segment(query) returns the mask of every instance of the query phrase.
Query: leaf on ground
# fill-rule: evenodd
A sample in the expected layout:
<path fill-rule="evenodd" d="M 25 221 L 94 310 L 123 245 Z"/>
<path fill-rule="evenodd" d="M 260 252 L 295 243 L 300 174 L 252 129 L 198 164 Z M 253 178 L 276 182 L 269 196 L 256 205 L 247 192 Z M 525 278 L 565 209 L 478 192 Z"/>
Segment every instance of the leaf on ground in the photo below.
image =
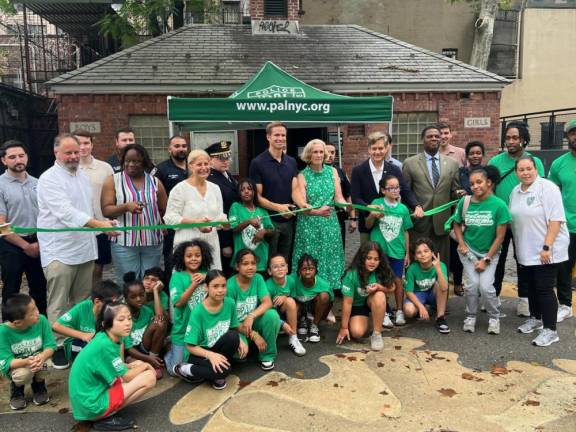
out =
<path fill-rule="evenodd" d="M 497 364 L 493 365 L 490 372 L 492 372 L 490 373 L 497 376 L 509 374 L 509 370 L 501 365 L 500 364 Z"/>
<path fill-rule="evenodd" d="M 437 390 L 441 395 L 446 397 L 450 397 L 450 398 L 457 394 L 458 393 L 454 390 L 450 388 L 442 388 L 439 390 Z"/>
<path fill-rule="evenodd" d="M 396 359 L 395 358 L 391 358 L 390 361 L 395 362 L 396 362 Z"/>
<path fill-rule="evenodd" d="M 377 364 L 376 364 L 378 368 L 380 368 L 384 366 L 384 363 L 382 362 L 377 362 Z"/>
<path fill-rule="evenodd" d="M 340 353 L 338 353 L 334 355 L 338 358 L 345 358 L 346 356 L 347 355 Z"/>
<path fill-rule="evenodd" d="M 466 380 L 478 382 L 484 381 L 485 380 L 481 378 L 469 373 L 462 373 L 462 378 Z"/>
<path fill-rule="evenodd" d="M 354 356 L 348 356 L 347 358 L 349 362 L 357 361 L 357 358 Z"/>
<path fill-rule="evenodd" d="M 276 387 L 280 384 L 276 381 L 271 380 L 267 382 L 266 385 L 273 387 Z"/>
<path fill-rule="evenodd" d="M 538 401 L 530 400 L 528 399 L 521 405 L 526 406 L 540 406 L 540 402 Z"/>
<path fill-rule="evenodd" d="M 393 347 L 395 348 L 393 349 L 397 350 L 401 350 L 402 348 L 402 346 L 397 345 Z"/>
<path fill-rule="evenodd" d="M 338 388 L 339 386 L 339 384 L 338 383 L 334 383 L 333 386 L 333 387 Z"/>
<path fill-rule="evenodd" d="M 383 390 L 383 391 L 378 394 L 380 394 L 385 396 L 389 394 L 386 390 Z"/>
<path fill-rule="evenodd" d="M 433 359 L 438 360 L 445 360 L 446 358 L 436 353 L 432 353 L 431 356 Z"/>
<path fill-rule="evenodd" d="M 64 408 L 59 409 L 58 412 L 60 414 L 67 414 L 69 411 L 69 409 L 64 407 Z"/>
<path fill-rule="evenodd" d="M 297 371 L 296 370 L 295 375 L 300 378 L 304 378 L 305 375 L 304 371 Z"/>
<path fill-rule="evenodd" d="M 240 380 L 238 385 L 240 390 L 244 388 L 252 383 L 252 381 L 246 380 Z"/>

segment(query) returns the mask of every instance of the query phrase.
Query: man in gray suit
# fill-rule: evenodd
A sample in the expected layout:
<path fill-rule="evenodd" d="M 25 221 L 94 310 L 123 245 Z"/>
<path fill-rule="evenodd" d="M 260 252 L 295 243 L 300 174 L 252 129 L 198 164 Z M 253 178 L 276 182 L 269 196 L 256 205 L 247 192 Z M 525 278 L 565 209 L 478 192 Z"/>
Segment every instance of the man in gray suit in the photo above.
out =
<path fill-rule="evenodd" d="M 460 189 L 458 174 L 459 165 L 454 159 L 440 154 L 439 150 L 440 140 L 440 132 L 437 126 L 428 126 L 423 129 L 421 135 L 424 151 L 405 160 L 403 164 L 403 173 L 405 181 L 412 190 L 425 211 L 442 205 L 457 197 L 457 190 Z M 451 214 L 453 209 L 448 209 L 435 215 L 414 220 L 414 226 L 410 238 L 411 242 L 426 236 L 432 240 L 442 261 L 449 264 L 449 237 L 444 228 L 444 224 Z"/>

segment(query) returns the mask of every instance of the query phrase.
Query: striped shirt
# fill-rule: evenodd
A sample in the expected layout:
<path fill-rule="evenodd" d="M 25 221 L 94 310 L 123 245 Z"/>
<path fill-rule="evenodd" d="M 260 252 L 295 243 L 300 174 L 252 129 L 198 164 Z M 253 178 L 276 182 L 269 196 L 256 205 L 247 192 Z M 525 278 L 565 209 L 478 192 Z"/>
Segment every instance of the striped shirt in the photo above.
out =
<path fill-rule="evenodd" d="M 158 180 L 150 174 L 145 173 L 141 189 L 137 189 L 131 178 L 123 171 L 113 174 L 116 197 L 116 204 L 121 205 L 132 201 L 144 203 L 143 209 L 141 213 L 135 213 L 127 212 L 118 217 L 118 226 L 124 227 L 157 225 L 162 223 L 158 205 Z M 161 230 L 142 230 L 138 231 L 122 231 L 119 236 L 111 239 L 112 242 L 116 242 L 120 245 L 133 247 L 158 245 L 162 243 L 163 237 Z"/>

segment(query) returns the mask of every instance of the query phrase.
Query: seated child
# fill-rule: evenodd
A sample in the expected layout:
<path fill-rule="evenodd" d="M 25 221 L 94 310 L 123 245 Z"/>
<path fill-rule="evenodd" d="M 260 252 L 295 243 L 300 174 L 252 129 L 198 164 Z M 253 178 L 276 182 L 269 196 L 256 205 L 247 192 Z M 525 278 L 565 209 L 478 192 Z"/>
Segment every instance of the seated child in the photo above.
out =
<path fill-rule="evenodd" d="M 69 367 L 69 363 L 95 335 L 96 319 L 102 306 L 105 301 L 115 301 L 121 297 L 121 289 L 116 283 L 110 280 L 103 280 L 96 282 L 92 289 L 91 297 L 77 304 L 71 309 L 59 318 L 52 326 L 52 330 L 57 333 L 67 337 L 64 341 L 64 351 L 65 357 L 64 361 L 57 361 L 54 365 L 54 369 L 65 369 Z M 55 356 L 63 352 L 61 351 L 56 351 Z"/>
<path fill-rule="evenodd" d="M 300 317 L 298 328 L 298 335 L 307 336 L 307 341 L 314 343 L 320 342 L 319 322 L 326 317 L 331 309 L 331 303 L 334 298 L 333 292 L 328 282 L 317 275 L 318 264 L 317 260 L 308 254 L 303 254 L 300 258 L 297 264 L 298 272 L 298 277 L 295 282 L 295 286 L 293 296 L 296 300 L 298 305 Z M 310 313 L 313 315 L 313 321 L 309 322 L 307 314 Z"/>
<path fill-rule="evenodd" d="M 25 294 L 13 294 L 2 306 L 2 314 L 4 321 L 0 326 L 0 372 L 11 380 L 10 408 L 14 410 L 24 409 L 27 405 L 25 394 L 25 385 L 31 384 L 33 395 L 33 404 L 38 405 L 43 405 L 50 401 L 47 390 L 45 380 L 48 375 L 46 361 L 51 358 L 56 347 L 56 343 L 47 318 L 40 314 L 33 299 Z"/>
<path fill-rule="evenodd" d="M 174 375 L 174 367 L 186 359 L 188 355 L 186 349 L 184 339 L 191 311 L 205 298 L 206 292 L 204 281 L 207 270 L 212 266 L 213 260 L 212 249 L 210 245 L 204 241 L 199 239 L 180 243 L 176 248 L 173 256 L 174 270 L 170 282 L 170 302 L 172 322 L 171 337 L 171 347 L 164 359 L 168 373 Z"/>
<path fill-rule="evenodd" d="M 160 301 L 163 309 L 168 317 L 169 305 L 169 300 L 168 296 L 164 290 L 164 273 L 160 267 L 153 267 L 144 271 L 143 283 L 146 293 L 147 306 L 154 309 L 154 289 L 157 284 L 159 284 L 159 289 L 157 290 L 160 296 Z"/>
<path fill-rule="evenodd" d="M 395 291 L 394 275 L 379 244 L 370 240 L 362 244 L 353 259 L 342 280 L 342 292 L 343 298 L 341 327 L 336 340 L 337 344 L 341 344 L 345 339 L 356 338 L 362 338 L 366 333 L 369 327 L 369 317 L 372 313 L 372 321 L 371 350 L 381 351 L 384 345 L 381 333 L 383 324 L 383 318 L 386 311 L 386 294 Z"/>
<path fill-rule="evenodd" d="M 93 430 L 122 430 L 134 427 L 134 421 L 115 413 L 138 400 L 156 385 L 155 371 L 150 364 L 138 360 L 126 365 L 122 358 L 123 345 L 132 330 L 132 322 L 128 306 L 117 302 L 109 303 L 104 303 L 98 316 L 97 333 L 83 350 L 79 353 L 72 366 L 69 377 L 69 398 L 74 418 L 79 421 L 94 421 Z"/>
<path fill-rule="evenodd" d="M 302 356 L 307 353 L 297 336 L 293 330 L 297 328 L 298 308 L 295 301 L 291 296 L 295 286 L 295 282 L 292 276 L 288 274 L 288 265 L 284 255 L 277 253 L 270 257 L 268 265 L 268 273 L 271 277 L 266 281 L 266 285 L 274 306 L 286 319 L 292 334 L 289 333 L 289 345 L 293 352 L 298 356 Z"/>
<path fill-rule="evenodd" d="M 420 320 L 429 320 L 429 313 L 425 305 L 436 306 L 437 315 L 436 322 L 436 327 L 439 332 L 443 334 L 451 333 L 445 318 L 445 314 L 448 292 L 448 278 L 446 265 L 440 260 L 440 256 L 434 254 L 432 240 L 425 238 L 421 238 L 414 243 L 414 260 L 406 271 L 405 286 L 406 299 L 404 305 L 404 312 L 407 318 L 410 318 L 418 316 Z"/>
<path fill-rule="evenodd" d="M 175 366 L 174 370 L 176 374 L 186 381 L 193 383 L 208 380 L 217 391 L 226 388 L 226 378 L 231 371 L 232 359 L 234 355 L 238 354 L 240 358 L 244 358 L 248 351 L 248 345 L 240 338 L 236 329 L 239 325 L 235 303 L 231 298 L 226 297 L 226 279 L 224 273 L 219 270 L 210 270 L 206 277 L 207 296 L 191 313 L 189 323 L 185 337 L 187 348 L 190 354 L 188 363 L 182 363 Z"/>
<path fill-rule="evenodd" d="M 257 264 L 257 258 L 253 251 L 247 249 L 243 249 L 236 254 L 236 268 L 237 274 L 228 279 L 226 296 L 234 300 L 240 325 L 239 330 L 243 337 L 253 341 L 259 352 L 260 368 L 266 371 L 271 370 L 275 367 L 274 361 L 277 355 L 277 348 L 276 341 L 281 325 L 280 317 L 274 308 L 263 277 L 256 272 Z"/>
<path fill-rule="evenodd" d="M 149 308 L 146 304 L 146 293 L 142 282 L 135 279 L 135 272 L 129 272 L 124 275 L 125 284 L 123 292 L 125 301 L 130 310 L 132 318 L 132 330 L 130 334 L 130 348 L 126 350 L 131 360 L 134 359 L 144 361 L 152 365 L 156 372 L 156 378 L 161 379 L 164 365 L 163 359 L 159 356 L 164 347 L 167 327 L 165 314 L 160 302 L 159 292 L 163 286 L 159 284 L 155 285 L 153 289 L 154 300 L 153 309 Z"/>

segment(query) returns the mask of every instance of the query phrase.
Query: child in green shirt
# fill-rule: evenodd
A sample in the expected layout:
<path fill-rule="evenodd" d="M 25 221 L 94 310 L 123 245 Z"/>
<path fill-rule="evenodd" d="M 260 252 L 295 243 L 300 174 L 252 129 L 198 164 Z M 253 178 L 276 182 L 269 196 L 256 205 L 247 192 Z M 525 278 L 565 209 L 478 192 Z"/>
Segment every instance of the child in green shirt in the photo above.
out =
<path fill-rule="evenodd" d="M 379 244 L 373 241 L 368 241 L 361 245 L 345 274 L 342 281 L 342 292 L 343 298 L 341 327 L 336 340 L 336 344 L 340 344 L 346 339 L 364 337 L 369 327 L 368 315 L 372 314 L 372 322 L 371 349 L 380 352 L 383 348 L 382 330 L 384 315 L 386 311 L 386 294 L 395 290 L 394 275 Z"/>
<path fill-rule="evenodd" d="M 185 339 L 189 353 L 189 363 L 181 363 L 174 368 L 176 375 L 189 382 L 194 383 L 206 380 L 211 382 L 213 388 L 220 391 L 226 387 L 226 377 L 230 373 L 233 357 L 237 354 L 241 359 L 245 358 L 248 352 L 248 345 L 239 335 L 237 329 L 239 325 L 235 302 L 230 298 L 226 297 L 227 283 L 224 273 L 219 270 L 210 270 L 206 276 L 207 296 L 191 313 Z"/>
<path fill-rule="evenodd" d="M 414 259 L 406 271 L 405 286 L 406 299 L 404 305 L 404 313 L 407 318 L 417 317 L 421 320 L 426 321 L 430 319 L 426 305 L 436 306 L 437 317 L 436 322 L 436 329 L 443 334 L 448 334 L 450 330 L 445 318 L 448 288 L 448 279 L 446 266 L 439 255 L 434 254 L 433 243 L 429 238 L 420 238 L 414 244 Z"/>
<path fill-rule="evenodd" d="M 104 302 L 116 301 L 121 295 L 121 289 L 116 283 L 110 280 L 103 280 L 96 283 L 92 288 L 91 297 L 77 304 L 71 309 L 59 318 L 52 326 L 52 330 L 67 337 L 64 341 L 64 346 L 65 362 L 58 361 L 54 366 L 55 369 L 65 369 L 69 367 L 69 363 L 86 345 L 94 336 L 96 331 L 96 319 Z M 61 351 L 56 351 L 55 356 L 60 354 Z"/>
<path fill-rule="evenodd" d="M 25 385 L 31 384 L 33 395 L 33 404 L 38 405 L 44 405 L 50 400 L 48 394 L 45 381 L 47 374 L 46 361 L 51 358 L 57 345 L 46 317 L 40 314 L 33 299 L 25 294 L 13 294 L 2 306 L 2 314 L 4 321 L 0 326 L 0 372 L 11 380 L 10 407 L 14 410 L 24 409 L 27 405 L 25 394 Z"/>
<path fill-rule="evenodd" d="M 326 318 L 331 308 L 334 295 L 329 283 L 317 275 L 318 269 L 318 262 L 315 258 L 308 254 L 303 254 L 298 261 L 297 265 L 298 273 L 293 294 L 292 295 L 298 303 L 300 318 L 298 326 L 298 335 L 307 336 L 307 342 L 317 343 L 320 342 L 319 324 L 322 319 Z M 313 314 L 313 320 L 309 322 L 308 317 L 308 313 Z"/>
<path fill-rule="evenodd" d="M 154 309 L 149 308 L 146 304 L 146 293 L 142 282 L 135 279 L 135 272 L 129 272 L 124 275 L 125 284 L 123 292 L 125 301 L 130 310 L 132 318 L 132 330 L 130 334 L 130 343 L 131 347 L 127 350 L 130 360 L 134 359 L 144 361 L 152 365 L 156 372 L 156 379 L 162 378 L 162 371 L 164 364 L 163 360 L 159 355 L 164 348 L 167 325 L 164 312 L 160 300 L 159 292 L 162 288 L 160 284 L 155 285 L 153 293 L 154 297 Z"/>
<path fill-rule="evenodd" d="M 172 322 L 171 337 L 171 347 L 164 359 L 168 373 L 174 376 L 174 367 L 187 359 L 188 355 L 186 351 L 184 339 L 191 311 L 205 298 L 206 292 L 204 281 L 207 269 L 211 268 L 213 261 L 213 251 L 211 246 L 205 241 L 197 239 L 180 243 L 176 248 L 173 256 L 174 270 L 170 282 L 170 302 Z"/>
<path fill-rule="evenodd" d="M 231 205 L 228 215 L 229 219 L 236 218 L 237 220 L 244 221 L 233 227 L 234 253 L 231 260 L 231 265 L 234 266 L 236 254 L 242 249 L 247 248 L 253 251 L 258 258 L 257 267 L 257 271 L 261 272 L 265 271 L 268 258 L 268 253 L 269 247 L 266 238 L 274 232 L 274 227 L 266 210 L 258 206 L 258 200 L 256 194 L 256 185 L 249 179 L 241 179 L 238 185 L 238 193 L 242 202 L 235 202 Z"/>
<path fill-rule="evenodd" d="M 243 249 L 236 254 L 236 268 L 237 274 L 228 279 L 226 296 L 234 300 L 240 325 L 239 331 L 243 337 L 253 341 L 259 352 L 260 368 L 266 371 L 271 370 L 275 367 L 274 361 L 277 355 L 276 341 L 281 325 L 280 317 L 274 308 L 263 277 L 256 272 L 257 264 L 257 258 L 254 252 L 248 249 Z"/>
<path fill-rule="evenodd" d="M 105 302 L 98 316 L 97 333 L 77 357 L 72 366 L 69 377 L 69 398 L 74 418 L 79 421 L 94 421 L 94 430 L 118 430 L 134 428 L 134 422 L 117 414 L 120 409 L 137 401 L 156 385 L 155 371 L 150 364 L 137 360 L 129 364 L 124 363 L 122 356 L 124 341 L 129 337 L 132 327 L 131 313 L 127 305 L 116 302 L 111 303 Z"/>
<path fill-rule="evenodd" d="M 371 229 L 370 238 L 381 246 L 395 275 L 395 301 L 396 307 L 395 324 L 400 326 L 406 324 L 402 308 L 404 297 L 402 278 L 404 273 L 404 269 L 410 263 L 408 247 L 410 243 L 409 236 L 409 231 L 413 226 L 409 210 L 405 205 L 400 202 L 400 187 L 398 178 L 392 175 L 386 175 L 380 181 L 380 191 L 382 196 L 374 200 L 370 205 L 385 210 L 385 213 L 371 211 L 365 222 L 367 228 Z"/>
<path fill-rule="evenodd" d="M 270 257 L 268 265 L 268 273 L 270 277 L 266 282 L 266 285 L 274 306 L 285 318 L 289 329 L 289 345 L 293 352 L 298 356 L 302 356 L 307 353 L 294 331 L 297 327 L 298 309 L 296 302 L 291 296 L 295 286 L 295 282 L 292 276 L 288 274 L 288 266 L 286 258 L 281 253 L 276 253 Z"/>
<path fill-rule="evenodd" d="M 146 292 L 146 305 L 153 309 L 154 307 L 154 290 L 159 293 L 162 308 L 165 312 L 166 318 L 169 318 L 169 300 L 168 296 L 164 290 L 164 273 L 160 267 L 152 267 L 152 268 L 145 270 L 142 282 Z"/>

